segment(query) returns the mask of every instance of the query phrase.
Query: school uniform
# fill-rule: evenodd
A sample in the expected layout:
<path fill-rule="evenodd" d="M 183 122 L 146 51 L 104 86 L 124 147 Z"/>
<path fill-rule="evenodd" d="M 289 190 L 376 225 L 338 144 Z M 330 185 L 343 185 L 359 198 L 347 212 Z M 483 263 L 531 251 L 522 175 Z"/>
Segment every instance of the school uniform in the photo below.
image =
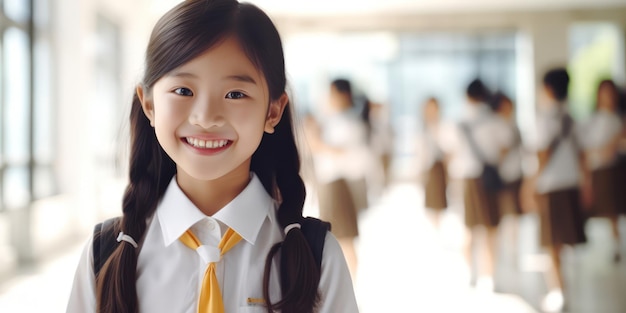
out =
<path fill-rule="evenodd" d="M 499 169 L 499 173 L 502 180 L 505 185 L 499 196 L 499 204 L 501 213 L 504 214 L 510 213 L 511 214 L 519 215 L 523 213 L 521 202 L 520 192 L 523 178 L 522 160 L 523 154 L 523 144 L 520 132 L 517 126 L 514 122 L 507 122 L 507 124 L 510 129 L 514 139 L 511 146 L 508 147 L 508 151 L 501 163 Z"/>
<path fill-rule="evenodd" d="M 626 139 L 624 136 L 620 142 L 618 149 L 617 174 L 617 179 L 616 186 L 626 186 Z M 626 192 L 618 192 L 618 199 L 617 201 L 620 214 L 626 214 Z M 626 132 L 626 118 L 622 118 L 622 132 Z"/>
<path fill-rule="evenodd" d="M 548 246 L 564 244 L 576 244 L 586 242 L 580 199 L 579 181 L 580 177 L 579 162 L 580 144 L 575 137 L 576 131 L 576 125 L 574 124 L 569 134 L 561 138 L 559 145 L 551 152 L 547 163 L 537 179 L 536 190 L 539 196 L 538 201 L 540 221 L 540 236 L 542 246 Z M 545 151 L 550 149 L 550 145 L 556 137 L 562 135 L 562 128 L 563 118 L 567 113 L 564 108 L 568 107 L 566 103 L 556 104 L 540 113 L 537 119 L 537 134 L 541 135 L 536 139 L 537 151 Z"/>
<path fill-rule="evenodd" d="M 464 185 L 465 225 L 470 228 L 480 225 L 495 227 L 499 224 L 500 216 L 498 205 L 497 193 L 489 192 L 485 189 L 480 179 L 484 166 L 483 162 L 472 149 L 467 135 L 470 135 L 484 156 L 486 162 L 493 166 L 498 166 L 500 155 L 503 148 L 511 145 L 513 138 L 511 130 L 502 119 L 496 116 L 486 104 L 469 105 L 459 125 L 450 129 L 443 137 L 442 143 L 444 150 L 452 155 L 449 168 L 449 175 L 454 178 L 462 180 Z M 465 130 L 463 125 L 467 125 L 469 133 Z"/>
<path fill-rule="evenodd" d="M 432 126 L 426 128 L 423 134 L 420 146 L 417 153 L 422 157 L 423 169 L 426 174 L 424 185 L 425 199 L 425 208 L 441 211 L 448 206 L 446 194 L 447 186 L 447 174 L 443 160 L 444 156 L 440 143 L 438 126 Z"/>
<path fill-rule="evenodd" d="M 222 295 L 225 312 L 267 312 L 262 304 L 263 294 L 263 279 L 265 260 L 271 247 L 284 239 L 284 231 L 277 221 L 276 212 L 277 204 L 267 193 L 256 175 L 252 173 L 250 183 L 236 198 L 212 216 L 206 216 L 188 199 L 173 178 L 154 214 L 149 220 L 145 236 L 140 244 L 137 265 L 137 290 L 140 312 L 159 313 L 184 312 L 195 313 L 204 275 L 211 258 L 209 251 L 217 249 L 222 236 L 230 227 L 244 238 L 216 262 L 216 273 Z M 328 234 L 325 241 L 319 289 L 321 296 L 319 312 L 358 312 L 349 272 L 339 245 L 334 236 Z M 77 269 L 67 311 L 79 313 L 96 312 L 95 285 L 93 266 L 92 243 L 90 239 L 85 248 Z M 270 279 L 270 296 L 273 301 L 280 300 L 279 259 L 274 257 Z M 189 228 L 206 248 L 194 250 L 187 247 L 179 239 Z"/>
<path fill-rule="evenodd" d="M 358 236 L 357 214 L 359 209 L 368 208 L 367 189 L 365 181 L 366 174 L 371 165 L 368 152 L 366 131 L 364 123 L 354 114 L 350 110 L 328 116 L 323 120 L 321 139 L 326 145 L 340 149 L 340 153 L 319 152 L 314 153 L 314 164 L 318 185 L 319 210 L 320 218 L 333 224 L 332 231 L 337 238 L 353 238 Z"/>
<path fill-rule="evenodd" d="M 606 159 L 598 149 L 601 149 L 612 142 L 620 135 L 622 128 L 621 120 L 617 114 L 604 111 L 598 111 L 591 116 L 581 127 L 579 134 L 583 147 L 588 151 L 586 160 L 589 167 L 592 172 L 592 185 L 594 198 L 593 213 L 596 216 L 614 216 L 620 213 L 618 194 L 621 190 L 618 182 L 619 176 L 618 151 L 616 151 L 612 158 Z"/>

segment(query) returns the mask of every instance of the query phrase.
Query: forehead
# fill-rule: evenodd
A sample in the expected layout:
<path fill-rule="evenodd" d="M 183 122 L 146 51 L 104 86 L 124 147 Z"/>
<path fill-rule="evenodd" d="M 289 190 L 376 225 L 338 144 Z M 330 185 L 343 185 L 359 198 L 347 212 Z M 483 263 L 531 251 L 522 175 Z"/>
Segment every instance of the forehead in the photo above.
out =
<path fill-rule="evenodd" d="M 262 86 L 266 86 L 263 73 L 258 69 L 246 54 L 242 46 L 236 38 L 229 36 L 215 44 L 194 58 L 167 74 L 171 76 L 181 72 L 189 73 L 202 78 L 219 78 L 225 76 L 249 76 L 256 82 Z"/>

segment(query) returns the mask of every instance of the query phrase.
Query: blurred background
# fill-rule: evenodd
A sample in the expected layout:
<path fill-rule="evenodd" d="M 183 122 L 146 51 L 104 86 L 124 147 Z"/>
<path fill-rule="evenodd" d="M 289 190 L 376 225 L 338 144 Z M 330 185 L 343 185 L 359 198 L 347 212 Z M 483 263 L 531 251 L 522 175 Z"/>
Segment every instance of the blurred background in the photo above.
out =
<path fill-rule="evenodd" d="M 542 275 L 549 263 L 538 242 L 536 213 L 521 216 L 518 237 L 505 227 L 500 230 L 495 293 L 483 293 L 469 285 L 471 275 L 463 256 L 463 208 L 457 192 L 448 190 L 451 200 L 437 230 L 429 223 L 424 205 L 424 189 L 420 179 L 420 133 L 423 127 L 422 105 L 433 95 L 440 101 L 442 119 L 453 122 L 462 117 L 467 84 L 478 77 L 490 88 L 504 91 L 515 103 L 515 117 L 524 139 L 533 137 L 542 75 L 553 66 L 566 66 L 571 76 L 569 109 L 577 121 L 591 116 L 595 103 L 599 80 L 610 78 L 620 87 L 626 87 L 626 3 L 622 0 L 476 0 L 472 1 L 450 0 L 251 0 L 271 16 L 283 39 L 289 83 L 298 116 L 323 116 L 330 81 L 339 77 L 350 79 L 355 90 L 384 112 L 389 127 L 388 148 L 388 183 L 368 187 L 369 208 L 358 213 L 359 234 L 354 243 L 360 266 L 355 276 L 355 288 L 362 312 L 540 312 L 542 296 L 548 291 Z M 80 251 L 97 222 L 120 213 L 121 196 L 125 187 L 130 99 L 142 73 L 145 47 L 154 22 L 178 0 L 0 0 L 0 312 L 64 312 Z M 585 226 L 590 242 L 569 251 L 563 265 L 572 301 L 568 306 L 569 312 L 626 312 L 626 300 L 618 292 L 626 288 L 626 265 L 612 262 L 610 224 L 602 219 L 590 219 Z M 314 186 L 305 213 L 318 215 Z"/>

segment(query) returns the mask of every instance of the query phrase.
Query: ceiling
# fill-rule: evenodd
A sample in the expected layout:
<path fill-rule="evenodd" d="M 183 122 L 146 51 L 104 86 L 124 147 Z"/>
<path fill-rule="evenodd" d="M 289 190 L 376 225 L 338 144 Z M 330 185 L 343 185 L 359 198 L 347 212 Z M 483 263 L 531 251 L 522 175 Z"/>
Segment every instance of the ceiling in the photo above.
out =
<path fill-rule="evenodd" d="M 383 14 L 442 13 L 463 12 L 506 11 L 533 10 L 559 10 L 614 7 L 626 7 L 626 0 L 247 0 L 262 8 L 271 15 L 307 16 L 336 15 Z M 156 11 L 166 11 L 181 0 L 152 0 Z"/>

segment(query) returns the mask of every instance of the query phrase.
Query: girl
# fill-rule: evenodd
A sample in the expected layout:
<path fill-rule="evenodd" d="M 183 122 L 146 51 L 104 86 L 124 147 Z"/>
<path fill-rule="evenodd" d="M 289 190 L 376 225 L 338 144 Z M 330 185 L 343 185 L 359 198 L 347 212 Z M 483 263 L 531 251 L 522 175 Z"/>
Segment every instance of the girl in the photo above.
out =
<path fill-rule="evenodd" d="M 444 163 L 444 156 L 440 142 L 440 109 L 439 104 L 436 98 L 429 98 L 425 104 L 423 109 L 424 129 L 423 139 L 419 149 L 422 151 L 423 162 L 422 163 L 426 172 L 424 189 L 425 193 L 425 207 L 429 209 L 431 218 L 434 226 L 438 229 L 439 225 L 440 215 L 448 205 L 446 194 L 447 186 L 447 174 Z"/>
<path fill-rule="evenodd" d="M 289 100 L 285 92 L 286 80 L 281 39 L 271 20 L 257 7 L 232 0 L 189 0 L 181 3 L 163 16 L 153 30 L 147 49 L 144 78 L 136 90 L 130 115 L 131 135 L 130 181 L 125 193 L 118 245 L 97 276 L 93 274 L 92 246 L 89 242 L 80 260 L 67 312 L 357 312 L 350 276 L 339 245 L 332 235 L 326 234 L 321 270 L 317 270 L 310 248 L 297 222 L 301 220 L 305 191 L 299 173 L 300 161 L 293 134 Z"/>
<path fill-rule="evenodd" d="M 499 201 L 500 213 L 503 215 L 508 213 L 510 218 L 509 223 L 511 231 L 510 243 L 518 243 L 518 230 L 519 218 L 523 212 L 521 201 L 521 189 L 523 178 L 522 164 L 523 148 L 523 144 L 520 132 L 515 121 L 515 108 L 511 99 L 501 92 L 497 92 L 492 99 L 492 108 L 497 115 L 506 123 L 513 135 L 512 145 L 507 148 L 499 168 L 499 173 L 505 186 L 499 194 Z M 513 244 L 514 250 L 514 260 L 517 260 L 517 245 Z"/>
<path fill-rule="evenodd" d="M 506 148 L 511 146 L 513 139 L 510 127 L 495 115 L 487 104 L 490 97 L 490 92 L 480 80 L 476 79 L 469 84 L 466 93 L 468 102 L 466 106 L 465 116 L 457 127 L 442 138 L 442 142 L 445 146 L 444 150 L 451 155 L 449 170 L 452 177 L 463 181 L 463 188 L 465 223 L 467 230 L 466 257 L 471 271 L 476 270 L 477 275 L 472 275 L 471 284 L 475 283 L 477 288 L 492 293 L 494 289 L 495 256 L 497 228 L 500 221 L 500 215 L 497 203 L 497 191 L 489 189 L 481 178 L 487 166 L 497 167 Z M 486 257 L 474 258 L 473 252 L 479 240 L 483 242 L 482 246 L 486 247 Z M 479 264 L 474 263 L 474 259 L 481 259 Z M 482 269 L 475 266 L 480 264 Z"/>
<path fill-rule="evenodd" d="M 492 107 L 495 113 L 506 122 L 513 134 L 514 139 L 512 146 L 508 148 L 499 169 L 500 176 L 505 184 L 505 187 L 501 193 L 502 202 L 500 200 L 503 213 L 511 213 L 517 215 L 522 214 L 522 208 L 520 198 L 520 191 L 522 183 L 523 174 L 522 169 L 522 141 L 520 132 L 515 122 L 515 117 L 514 113 L 515 109 L 512 101 L 504 94 L 499 92 L 494 95 L 492 100 L 493 104 Z"/>
<path fill-rule="evenodd" d="M 581 208 L 581 186 L 585 186 L 589 182 L 586 167 L 575 130 L 575 125 L 573 120 L 567 112 L 567 94 L 569 82 L 569 75 L 565 69 L 555 69 L 546 73 L 543 80 L 544 93 L 547 99 L 541 108 L 537 120 L 537 134 L 541 136 L 538 140 L 537 144 L 539 167 L 536 179 L 536 190 L 538 197 L 541 245 L 549 250 L 552 262 L 552 269 L 547 273 L 549 292 L 542 302 L 542 309 L 547 312 L 558 312 L 564 307 L 563 289 L 565 285 L 561 268 L 561 253 L 564 246 L 578 244 L 586 242 L 586 237 L 584 232 Z"/>
<path fill-rule="evenodd" d="M 582 127 L 581 136 L 585 149 L 587 165 L 592 172 L 591 180 L 593 193 L 593 215 L 610 218 L 615 243 L 614 261 L 618 263 L 621 257 L 619 249 L 619 227 L 618 218 L 620 213 L 619 200 L 620 185 L 618 185 L 618 170 L 619 142 L 622 130 L 621 119 L 617 112 L 618 91 L 612 80 L 603 80 L 598 88 L 596 111 L 592 116 Z"/>
<path fill-rule="evenodd" d="M 317 182 L 320 218 L 330 221 L 333 226 L 333 234 L 337 237 L 346 257 L 353 278 L 356 278 L 357 264 L 357 256 L 355 248 L 355 240 L 358 236 L 358 210 L 367 208 L 367 192 L 365 182 L 365 178 L 368 168 L 368 161 L 366 128 L 360 117 L 353 110 L 352 90 L 350 82 L 344 79 L 337 79 L 332 82 L 330 87 L 329 112 L 321 123 L 310 128 L 309 137 L 312 149 Z"/>

